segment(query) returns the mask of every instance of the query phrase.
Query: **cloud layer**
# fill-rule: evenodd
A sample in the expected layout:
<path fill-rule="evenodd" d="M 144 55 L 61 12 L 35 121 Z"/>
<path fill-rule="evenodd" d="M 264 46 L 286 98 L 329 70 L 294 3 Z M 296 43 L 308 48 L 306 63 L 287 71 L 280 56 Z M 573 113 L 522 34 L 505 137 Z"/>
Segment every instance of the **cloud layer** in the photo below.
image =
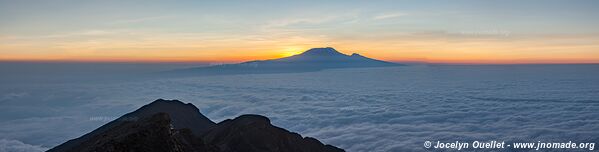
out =
<path fill-rule="evenodd" d="M 0 139 L 0 152 L 42 152 L 48 149 L 46 148 L 45 148 L 38 146 L 26 144 L 20 141 L 16 140 L 14 140 Z"/>
<path fill-rule="evenodd" d="M 306 73 L 218 76 L 151 80 L 62 83 L 12 83 L 0 87 L 0 134 L 4 143 L 15 143 L 16 147 L 23 147 L 24 143 L 52 147 L 90 131 L 107 122 L 93 117 L 114 118 L 131 111 L 158 98 L 178 99 L 195 104 L 203 114 L 217 122 L 243 114 L 262 114 L 272 119 L 272 123 L 303 135 L 315 137 L 325 143 L 335 145 L 350 151 L 406 151 L 423 150 L 422 143 L 427 140 L 453 141 L 458 140 L 553 141 L 598 142 L 599 132 L 599 80 L 595 76 L 599 74 L 596 70 L 597 65 L 529 65 L 508 66 L 414 66 L 390 68 L 345 69 Z"/>

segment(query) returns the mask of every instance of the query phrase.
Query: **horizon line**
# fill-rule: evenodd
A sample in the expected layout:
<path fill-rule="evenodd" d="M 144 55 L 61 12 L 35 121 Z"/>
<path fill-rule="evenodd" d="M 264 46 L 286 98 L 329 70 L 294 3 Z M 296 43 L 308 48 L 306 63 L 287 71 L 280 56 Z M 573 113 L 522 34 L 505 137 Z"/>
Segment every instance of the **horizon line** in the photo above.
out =
<path fill-rule="evenodd" d="M 62 59 L 58 60 L 4 60 L 0 59 L 0 63 L 85 63 L 108 64 L 234 64 L 252 61 L 257 61 L 255 60 L 233 61 L 227 61 L 189 60 L 182 61 L 172 60 L 66 60 Z M 480 62 L 448 61 L 450 62 L 436 61 L 407 60 L 380 60 L 383 61 L 402 64 L 415 65 L 421 64 L 440 65 L 574 65 L 595 64 L 599 64 L 599 61 L 595 62 L 530 62 L 495 62 L 491 61 L 483 62 L 485 61 Z"/>

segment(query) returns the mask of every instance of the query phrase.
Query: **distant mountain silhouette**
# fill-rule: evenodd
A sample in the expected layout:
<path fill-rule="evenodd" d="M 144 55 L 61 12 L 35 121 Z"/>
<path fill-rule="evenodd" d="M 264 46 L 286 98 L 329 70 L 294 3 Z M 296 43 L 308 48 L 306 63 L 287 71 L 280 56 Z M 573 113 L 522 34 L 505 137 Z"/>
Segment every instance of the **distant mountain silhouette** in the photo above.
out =
<path fill-rule="evenodd" d="M 260 60 L 245 62 L 237 64 L 230 64 L 184 69 L 172 71 L 168 72 L 171 74 L 198 75 L 210 75 L 233 74 L 250 74 L 273 73 L 281 73 L 304 72 L 317 71 L 326 69 L 341 68 L 353 68 L 378 67 L 401 66 L 402 64 L 389 62 L 368 58 L 355 53 L 351 55 L 345 55 L 330 47 L 324 48 L 313 48 L 297 55 L 283 58 L 268 60 Z"/>
<path fill-rule="evenodd" d="M 109 152 L 141 151 L 146 152 L 278 152 L 282 151 L 289 152 L 343 152 L 343 150 L 330 145 L 325 145 L 316 139 L 300 135 L 272 125 L 267 117 L 256 115 L 243 115 L 233 119 L 228 119 L 216 124 L 201 114 L 197 108 L 190 103 L 186 104 L 177 100 L 167 100 L 159 99 L 155 101 L 121 117 L 81 137 L 66 142 L 47 151 L 50 152 L 94 152 L 98 151 Z"/>

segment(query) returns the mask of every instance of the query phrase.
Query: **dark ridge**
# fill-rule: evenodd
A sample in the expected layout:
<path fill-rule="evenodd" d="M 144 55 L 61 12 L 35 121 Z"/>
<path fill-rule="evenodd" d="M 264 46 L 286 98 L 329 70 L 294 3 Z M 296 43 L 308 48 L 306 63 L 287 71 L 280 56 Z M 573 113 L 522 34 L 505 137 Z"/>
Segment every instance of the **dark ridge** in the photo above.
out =
<path fill-rule="evenodd" d="M 212 147 L 205 145 L 201 139 L 194 137 L 189 129 L 184 129 L 180 130 L 172 129 L 172 122 L 169 115 L 166 113 L 158 113 L 148 117 L 146 117 L 137 121 L 131 121 L 119 124 L 108 130 L 100 133 L 74 146 L 70 149 L 62 150 L 69 152 L 117 152 L 132 151 L 155 152 L 161 151 L 164 152 L 175 152 L 198 151 L 213 151 Z"/>
<path fill-rule="evenodd" d="M 261 151 L 274 152 L 278 151 L 293 152 L 320 152 L 324 151 L 331 152 L 340 152 L 345 150 L 329 145 L 325 145 L 313 138 L 309 137 L 303 137 L 300 135 L 272 125 L 267 117 L 256 115 L 243 115 L 233 119 L 229 119 L 217 124 L 218 126 L 204 135 L 203 137 L 209 144 L 217 147 L 223 151 Z"/>
<path fill-rule="evenodd" d="M 125 118 L 146 117 L 150 116 L 156 113 L 166 113 L 170 115 L 173 121 L 173 125 L 175 129 L 189 128 L 195 133 L 199 134 L 198 135 L 203 133 L 216 124 L 212 121 L 200 113 L 199 109 L 191 103 L 186 104 L 178 100 L 170 100 L 158 99 L 153 102 L 147 105 L 142 106 L 141 108 L 131 113 L 125 115 Z"/>
<path fill-rule="evenodd" d="M 159 99 L 155 101 L 104 125 L 97 129 L 76 139 L 70 140 L 49 150 L 51 152 L 94 152 L 98 151 L 111 152 L 137 151 L 150 152 L 276 152 L 280 151 L 293 152 L 336 152 L 345 150 L 329 145 L 325 145 L 316 139 L 300 135 L 272 125 L 267 117 L 253 114 L 243 115 L 233 119 L 228 119 L 216 124 L 201 114 L 197 107 L 190 103 L 186 104 L 177 100 L 169 100 Z"/>
<path fill-rule="evenodd" d="M 159 99 L 132 112 L 124 115 L 102 126 L 95 130 L 75 139 L 70 140 L 49 150 L 50 151 L 62 151 L 73 148 L 74 146 L 79 145 L 84 141 L 87 141 L 101 133 L 108 131 L 113 128 L 127 122 L 136 121 L 143 118 L 151 116 L 158 113 L 165 113 L 171 116 L 173 127 L 177 129 L 189 128 L 194 134 L 198 135 L 202 134 L 210 128 L 215 126 L 216 124 L 199 112 L 199 109 L 190 103 L 186 104 L 177 100 L 169 100 Z"/>

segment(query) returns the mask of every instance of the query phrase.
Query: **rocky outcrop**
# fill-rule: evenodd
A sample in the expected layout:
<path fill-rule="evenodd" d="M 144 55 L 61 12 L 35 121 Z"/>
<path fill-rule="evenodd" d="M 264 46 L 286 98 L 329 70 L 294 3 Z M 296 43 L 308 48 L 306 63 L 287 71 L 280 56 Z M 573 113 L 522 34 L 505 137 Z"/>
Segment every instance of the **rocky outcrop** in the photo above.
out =
<path fill-rule="evenodd" d="M 243 115 L 231 120 L 226 120 L 217 124 L 218 126 L 206 133 L 203 137 L 209 144 L 218 147 L 221 151 L 234 152 L 258 151 L 265 152 L 323 152 L 344 151 L 336 147 L 329 145 L 325 145 L 313 138 L 309 137 L 304 138 L 300 135 L 272 125 L 269 119 L 263 116 L 257 115 Z"/>

